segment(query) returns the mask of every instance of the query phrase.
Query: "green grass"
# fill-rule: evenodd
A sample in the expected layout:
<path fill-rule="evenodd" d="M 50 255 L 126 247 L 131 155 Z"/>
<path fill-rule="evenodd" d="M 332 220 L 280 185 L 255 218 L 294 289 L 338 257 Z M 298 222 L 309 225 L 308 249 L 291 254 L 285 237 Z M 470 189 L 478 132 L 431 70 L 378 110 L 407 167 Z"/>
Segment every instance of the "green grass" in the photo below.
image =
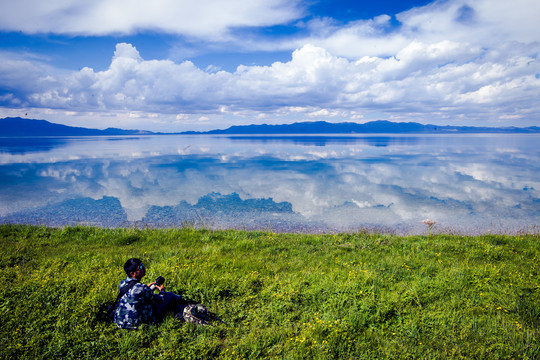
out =
<path fill-rule="evenodd" d="M 531 234 L 517 236 L 491 235 L 472 237 L 452 235 L 413 236 L 405 237 L 367 233 L 312 235 L 194 229 L 104 229 L 89 227 L 48 228 L 19 225 L 1 225 L 0 230 L 0 308 L 1 358 L 92 358 L 115 359 L 140 358 L 159 359 L 245 358 L 308 359 L 433 359 L 450 358 L 503 359 L 508 358 L 531 359 L 540 358 L 540 236 Z M 147 282 L 162 274 L 167 280 L 167 290 L 183 294 L 204 304 L 229 324 L 210 327 L 182 324 L 169 317 L 161 324 L 132 331 L 116 329 L 114 325 L 102 320 L 104 306 L 115 298 L 118 283 L 124 276 L 122 265 L 129 257 L 140 257 L 148 267 Z"/>

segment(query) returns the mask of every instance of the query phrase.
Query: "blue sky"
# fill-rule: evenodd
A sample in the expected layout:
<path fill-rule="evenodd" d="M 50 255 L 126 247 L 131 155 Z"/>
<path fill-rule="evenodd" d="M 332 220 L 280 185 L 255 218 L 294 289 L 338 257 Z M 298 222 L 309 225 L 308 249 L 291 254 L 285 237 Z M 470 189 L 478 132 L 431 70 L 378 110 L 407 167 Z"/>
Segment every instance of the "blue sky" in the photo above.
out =
<path fill-rule="evenodd" d="M 298 121 L 363 122 L 380 119 L 438 124 L 490 126 L 540 126 L 540 21 L 540 2 L 533 0 L 352 1 L 244 0 L 99 0 L 85 2 L 78 0 L 0 0 L 0 117 L 15 116 L 43 119 L 75 126 L 136 128 L 159 131 L 203 130 L 255 123 L 280 124 Z"/>

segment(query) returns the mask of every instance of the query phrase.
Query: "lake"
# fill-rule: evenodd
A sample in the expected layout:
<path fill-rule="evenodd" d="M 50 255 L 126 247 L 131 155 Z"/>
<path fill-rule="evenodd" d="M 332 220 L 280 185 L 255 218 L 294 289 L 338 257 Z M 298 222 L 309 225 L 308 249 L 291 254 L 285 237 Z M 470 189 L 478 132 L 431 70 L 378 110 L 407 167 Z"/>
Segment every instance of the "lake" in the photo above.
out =
<path fill-rule="evenodd" d="M 404 234 L 427 233 L 427 226 L 421 222 L 428 217 L 436 222 L 434 231 L 473 233 L 537 231 L 540 218 L 540 134 L 351 135 L 267 136 L 179 135 L 94 137 L 0 138 L 0 223 L 24 223 L 56 226 L 82 224 L 110 227 L 127 226 L 154 227 L 202 226 L 212 228 L 262 229 L 271 231 L 318 232 L 374 230 Z"/>

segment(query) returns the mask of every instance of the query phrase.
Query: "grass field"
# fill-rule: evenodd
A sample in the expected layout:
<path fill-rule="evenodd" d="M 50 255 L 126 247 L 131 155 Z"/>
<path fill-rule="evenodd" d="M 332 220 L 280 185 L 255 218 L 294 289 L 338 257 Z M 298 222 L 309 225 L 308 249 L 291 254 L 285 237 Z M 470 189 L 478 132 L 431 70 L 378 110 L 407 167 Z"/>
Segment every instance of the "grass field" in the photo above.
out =
<path fill-rule="evenodd" d="M 181 359 L 236 358 L 315 359 L 400 359 L 417 358 L 540 359 L 540 236 L 534 233 L 517 236 L 489 235 L 471 237 L 441 234 L 405 237 L 367 233 L 313 235 L 195 229 L 105 229 L 89 227 L 48 228 L 19 225 L 0 225 L 0 330 L 2 341 L 0 357 L 5 359 L 26 358 Z M 125 277 L 121 266 L 130 257 L 140 257 L 148 268 L 146 283 L 163 274 L 168 289 L 204 304 L 227 323 L 209 327 L 182 324 L 170 317 L 160 324 L 135 330 L 120 330 L 102 318 L 104 306 L 115 298 L 118 282 Z"/>

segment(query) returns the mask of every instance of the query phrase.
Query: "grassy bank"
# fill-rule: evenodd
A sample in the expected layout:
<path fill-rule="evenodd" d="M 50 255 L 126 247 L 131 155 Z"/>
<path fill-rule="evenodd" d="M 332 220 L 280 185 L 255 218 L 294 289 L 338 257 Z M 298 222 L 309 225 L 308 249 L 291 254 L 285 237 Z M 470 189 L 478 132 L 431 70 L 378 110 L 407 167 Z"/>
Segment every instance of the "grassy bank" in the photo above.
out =
<path fill-rule="evenodd" d="M 367 358 L 540 358 L 540 237 L 536 235 L 509 236 L 491 235 L 472 237 L 445 235 L 403 237 L 363 233 L 319 235 L 279 234 L 264 232 L 218 231 L 187 229 L 165 230 L 109 229 L 85 227 L 52 228 L 2 225 L 0 231 L 0 331 L 3 341 L 0 358 L 211 358 Z M 132 331 L 119 330 L 99 317 L 105 303 L 114 299 L 118 282 L 124 277 L 122 266 L 128 257 L 140 257 L 148 267 L 147 282 L 162 274 L 167 280 L 167 290 L 178 292 L 205 304 L 229 324 L 206 327 L 182 324 L 169 317 L 163 324 Z"/>

